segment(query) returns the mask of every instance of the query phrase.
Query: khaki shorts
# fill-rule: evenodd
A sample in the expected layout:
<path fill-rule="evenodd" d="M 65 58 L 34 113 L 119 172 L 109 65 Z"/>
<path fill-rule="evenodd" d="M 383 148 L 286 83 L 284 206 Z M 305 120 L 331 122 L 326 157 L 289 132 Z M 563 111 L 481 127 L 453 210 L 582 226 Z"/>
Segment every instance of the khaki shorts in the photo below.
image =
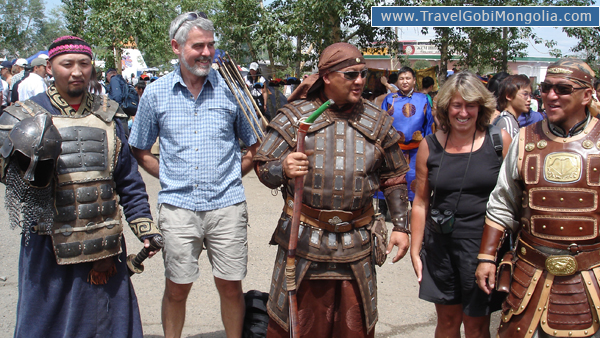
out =
<path fill-rule="evenodd" d="M 242 202 L 235 205 L 216 210 L 197 212 L 165 204 L 159 205 L 158 225 L 165 239 L 163 254 L 166 278 L 177 284 L 186 284 L 194 282 L 200 275 L 198 260 L 204 246 L 207 250 L 209 260 L 212 266 L 213 275 L 219 279 L 234 281 L 242 280 L 246 276 L 248 251 L 247 238 L 247 211 L 246 202 Z"/>

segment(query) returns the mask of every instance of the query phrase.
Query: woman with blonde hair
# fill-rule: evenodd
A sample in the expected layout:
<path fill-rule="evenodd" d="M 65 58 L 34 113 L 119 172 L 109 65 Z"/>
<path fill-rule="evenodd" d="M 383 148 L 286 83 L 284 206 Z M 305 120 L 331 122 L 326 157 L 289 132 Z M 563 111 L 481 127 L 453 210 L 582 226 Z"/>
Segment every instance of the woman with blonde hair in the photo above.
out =
<path fill-rule="evenodd" d="M 482 234 L 487 200 L 496 183 L 501 163 L 511 141 L 510 135 L 504 130 L 494 129 L 501 137 L 504 146 L 501 154 L 496 153 L 489 126 L 490 118 L 495 111 L 496 101 L 494 97 L 474 74 L 464 71 L 449 78 L 438 93 L 437 114 L 439 124 L 437 132 L 426 137 L 419 147 L 416 162 L 416 189 L 411 218 L 412 235 L 410 252 L 414 269 L 420 284 L 419 298 L 435 303 L 438 318 L 435 337 L 460 337 L 460 327 L 463 323 L 466 337 L 489 337 L 490 307 L 490 297 L 477 287 L 474 274 L 478 263 L 477 257 Z"/>

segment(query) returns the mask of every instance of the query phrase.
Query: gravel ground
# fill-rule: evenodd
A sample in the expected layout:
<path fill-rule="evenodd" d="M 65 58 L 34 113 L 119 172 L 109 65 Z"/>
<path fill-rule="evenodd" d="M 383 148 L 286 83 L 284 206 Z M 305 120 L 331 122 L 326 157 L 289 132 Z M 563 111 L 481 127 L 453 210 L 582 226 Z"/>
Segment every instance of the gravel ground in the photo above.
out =
<path fill-rule="evenodd" d="M 418 299 L 418 286 L 409 257 L 405 258 L 396 264 L 387 263 L 377 270 L 379 293 L 379 321 L 375 329 L 377 338 L 433 337 L 436 321 L 434 305 Z M 248 233 L 249 249 L 248 275 L 243 282 L 244 290 L 257 290 L 268 292 L 276 248 L 268 244 L 273 229 L 281 212 L 283 202 L 280 195 L 274 196 L 270 190 L 262 185 L 253 172 L 244 178 L 249 214 L 249 229 Z M 225 336 L 220 317 L 218 296 L 211 274 L 211 269 L 205 254 L 200 259 L 201 277 L 196 281 L 188 299 L 187 306 L 186 323 L 183 332 L 183 337 L 204 338 L 220 338 Z M 18 258 L 20 238 L 18 230 L 11 231 L 8 225 L 6 209 L 0 207 L 0 301 L 0 308 L 4 309 L 0 315 L 0 338 L 12 337 L 16 318 Z M 160 315 L 160 307 L 164 285 L 164 273 L 162 255 L 145 261 L 145 272 L 132 278 L 138 299 L 146 338 L 154 338 L 163 337 Z M 156 211 L 156 199 L 160 186 L 157 180 L 143 172 L 144 177 L 150 197 L 150 202 L 154 215 Z M 141 244 L 127 228 L 125 234 L 129 253 L 134 253 L 141 249 Z M 492 319 L 492 327 L 497 327 L 499 318 L 497 312 Z M 4 205 L 4 193 L 0 191 L 0 204 Z"/>

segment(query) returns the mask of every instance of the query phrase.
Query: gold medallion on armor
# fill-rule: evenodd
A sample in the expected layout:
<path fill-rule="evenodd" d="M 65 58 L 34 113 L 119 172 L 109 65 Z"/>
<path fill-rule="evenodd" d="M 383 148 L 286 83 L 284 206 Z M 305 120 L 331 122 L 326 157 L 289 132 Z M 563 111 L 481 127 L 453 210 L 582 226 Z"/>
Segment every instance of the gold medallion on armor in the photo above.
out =
<path fill-rule="evenodd" d="M 531 151 L 535 148 L 535 144 L 533 143 L 527 143 L 525 146 L 525 150 L 529 152 L 530 151 Z"/>
<path fill-rule="evenodd" d="M 577 262 L 573 256 L 565 255 L 560 256 L 551 256 L 546 259 L 545 265 L 548 272 L 556 276 L 566 276 L 573 275 L 578 270 L 578 266 Z"/>
<path fill-rule="evenodd" d="M 538 149 L 544 149 L 547 145 L 547 141 L 545 140 L 542 140 L 538 141 L 537 145 Z"/>
<path fill-rule="evenodd" d="M 596 143 L 596 147 L 600 150 L 600 140 Z"/>
<path fill-rule="evenodd" d="M 574 182 L 579 180 L 581 176 L 582 165 L 581 164 L 581 158 L 578 154 L 561 152 L 562 153 L 553 153 L 548 155 L 545 160 L 544 167 L 544 171 L 546 180 L 556 182 Z"/>
<path fill-rule="evenodd" d="M 582 144 L 583 148 L 587 149 L 591 149 L 593 146 L 594 145 L 592 141 L 588 140 L 584 140 Z"/>

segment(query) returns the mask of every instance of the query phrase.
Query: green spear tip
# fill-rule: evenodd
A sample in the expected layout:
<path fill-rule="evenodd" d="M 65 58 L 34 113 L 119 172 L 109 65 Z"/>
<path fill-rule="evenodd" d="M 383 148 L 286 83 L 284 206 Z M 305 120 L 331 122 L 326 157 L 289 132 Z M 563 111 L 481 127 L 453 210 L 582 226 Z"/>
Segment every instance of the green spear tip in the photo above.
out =
<path fill-rule="evenodd" d="M 331 99 L 330 99 L 324 103 L 314 112 L 303 122 L 309 124 L 314 122 L 331 104 L 336 103 Z"/>

